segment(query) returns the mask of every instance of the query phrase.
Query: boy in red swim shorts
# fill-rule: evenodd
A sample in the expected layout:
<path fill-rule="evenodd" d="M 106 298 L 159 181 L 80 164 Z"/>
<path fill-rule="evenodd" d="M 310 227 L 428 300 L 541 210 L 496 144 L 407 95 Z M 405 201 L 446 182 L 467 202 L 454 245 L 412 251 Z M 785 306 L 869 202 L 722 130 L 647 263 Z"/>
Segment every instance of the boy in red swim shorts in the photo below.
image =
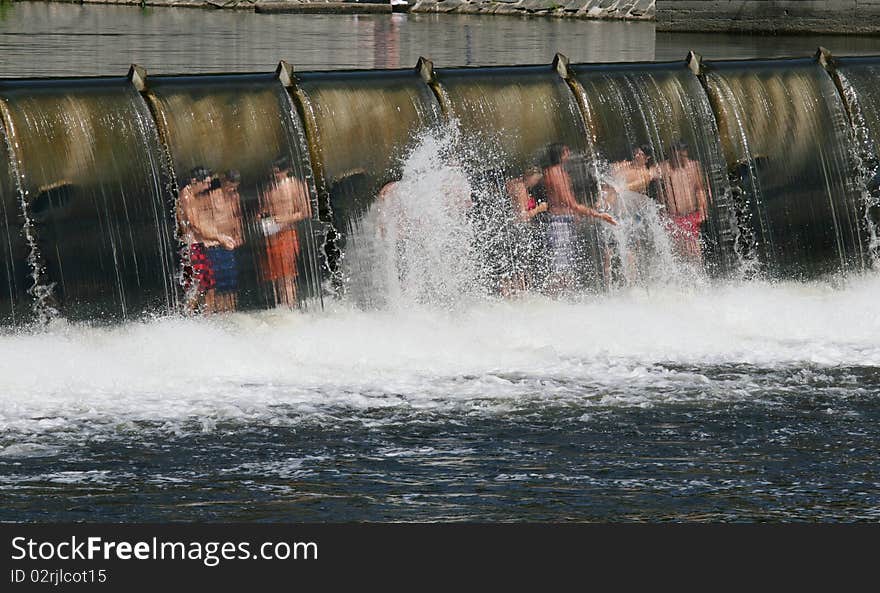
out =
<path fill-rule="evenodd" d="M 702 252 L 700 240 L 700 229 L 707 216 L 708 202 L 705 180 L 705 175 L 699 162 L 689 158 L 688 145 L 681 140 L 673 144 L 671 158 L 660 165 L 661 198 L 666 208 L 667 228 L 679 253 L 696 263 L 702 263 Z"/>

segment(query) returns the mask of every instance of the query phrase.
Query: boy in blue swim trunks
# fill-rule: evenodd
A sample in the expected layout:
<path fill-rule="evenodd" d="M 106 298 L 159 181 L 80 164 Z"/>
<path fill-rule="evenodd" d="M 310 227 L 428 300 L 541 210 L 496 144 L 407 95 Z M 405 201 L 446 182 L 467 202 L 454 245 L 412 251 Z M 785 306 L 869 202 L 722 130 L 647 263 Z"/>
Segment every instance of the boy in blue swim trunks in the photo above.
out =
<path fill-rule="evenodd" d="M 206 188 L 190 197 L 187 204 L 187 221 L 191 234 L 203 245 L 207 266 L 211 271 L 213 282 L 204 293 L 204 308 L 206 312 L 234 311 L 237 307 L 238 269 L 236 251 L 243 243 L 242 215 L 238 189 L 239 177 L 236 171 L 230 171 L 221 177 L 212 174 Z"/>
<path fill-rule="evenodd" d="M 237 308 L 238 268 L 236 252 L 243 242 L 242 216 L 239 191 L 240 177 L 237 171 L 228 171 L 219 179 L 215 179 L 209 191 L 209 196 L 214 212 L 215 238 L 218 244 L 208 244 L 207 255 L 214 273 L 215 287 L 214 310 L 219 311 L 233 311 Z"/>
<path fill-rule="evenodd" d="M 564 167 L 572 154 L 569 147 L 560 143 L 555 143 L 548 146 L 543 167 L 543 178 L 547 199 L 550 222 L 548 233 L 548 239 L 551 252 L 551 266 L 555 284 L 558 290 L 571 288 L 574 281 L 576 251 L 574 242 L 576 218 L 594 218 L 608 224 L 617 225 L 616 220 L 610 215 L 578 202 L 575 196 L 571 177 Z"/>
<path fill-rule="evenodd" d="M 221 295 L 228 293 L 236 293 L 238 286 L 238 272 L 236 254 L 235 248 L 231 250 L 221 246 L 207 248 L 207 256 L 210 261 L 214 279 L 214 290 Z"/>

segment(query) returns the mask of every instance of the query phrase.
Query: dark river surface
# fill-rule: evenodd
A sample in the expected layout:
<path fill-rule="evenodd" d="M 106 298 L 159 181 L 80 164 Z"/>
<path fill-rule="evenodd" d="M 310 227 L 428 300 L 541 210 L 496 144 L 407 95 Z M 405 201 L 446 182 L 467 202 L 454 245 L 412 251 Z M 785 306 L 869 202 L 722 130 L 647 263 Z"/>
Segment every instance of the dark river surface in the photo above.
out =
<path fill-rule="evenodd" d="M 710 283 L 645 286 L 566 301 L 538 298 L 462 301 L 454 309 L 426 306 L 367 312 L 331 299 L 324 311 L 243 313 L 204 319 L 165 318 L 109 327 L 57 322 L 45 331 L 0 333 L 0 521 L 880 521 L 880 309 L 880 278 L 874 273 L 832 281 Z M 715 36 L 656 33 L 652 24 L 454 16 L 321 16 L 263 15 L 238 12 L 17 3 L 0 5 L 0 77 L 123 74 L 133 61 L 155 72 L 271 70 L 282 57 L 302 70 L 406 67 L 425 54 L 439 66 L 549 62 L 558 50 L 579 62 L 681 59 L 690 48 L 712 59 L 812 54 L 820 44 L 840 55 L 880 53 L 880 38 Z"/>

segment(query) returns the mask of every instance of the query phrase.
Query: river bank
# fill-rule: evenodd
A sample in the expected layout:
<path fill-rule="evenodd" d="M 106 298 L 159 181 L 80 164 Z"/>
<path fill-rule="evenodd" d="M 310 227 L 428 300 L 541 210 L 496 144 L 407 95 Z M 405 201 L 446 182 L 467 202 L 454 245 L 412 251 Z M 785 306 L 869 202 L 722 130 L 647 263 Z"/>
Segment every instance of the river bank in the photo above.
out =
<path fill-rule="evenodd" d="M 518 16 L 543 16 L 597 20 L 654 20 L 654 10 L 655 0 L 418 0 L 407 5 L 393 6 L 394 12 L 476 14 Z M 251 11 L 259 13 L 283 13 L 372 14 L 392 12 L 392 5 L 387 2 L 325 2 L 310 0 L 47 0 L 80 4 L 120 5 L 158 7 L 193 8 Z"/>
<path fill-rule="evenodd" d="M 154 7 L 197 8 L 245 11 L 270 14 L 388 14 L 395 12 L 438 14 L 493 15 L 571 19 L 655 22 L 658 31 L 783 34 L 880 34 L 880 4 L 874 0 L 830 0 L 824 3 L 796 0 L 774 2 L 748 0 L 419 0 L 392 6 L 390 2 L 378 2 L 295 0 L 44 0 L 49 2 Z"/>

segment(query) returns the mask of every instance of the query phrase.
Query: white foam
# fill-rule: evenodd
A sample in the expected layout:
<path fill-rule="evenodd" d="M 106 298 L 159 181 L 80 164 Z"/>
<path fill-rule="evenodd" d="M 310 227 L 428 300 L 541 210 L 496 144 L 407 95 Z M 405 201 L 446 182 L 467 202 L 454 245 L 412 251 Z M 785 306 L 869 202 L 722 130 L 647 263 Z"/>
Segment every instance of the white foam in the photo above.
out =
<path fill-rule="evenodd" d="M 336 303 L 323 313 L 269 312 L 198 318 L 170 318 L 110 327 L 58 324 L 44 332 L 0 336 L 0 434 L 79 435 L 140 430 L 138 422 L 156 422 L 169 431 L 211 431 L 224 422 L 280 424 L 305 420 L 337 423 L 353 417 L 380 422 L 362 412 L 381 409 L 431 413 L 502 414 L 527 402 L 576 403 L 583 406 L 650 405 L 665 401 L 754 397 L 755 383 L 746 371 L 741 378 L 710 379 L 700 370 L 714 365 L 756 365 L 762 368 L 880 366 L 880 312 L 876 306 L 880 277 L 874 275 L 850 281 L 844 289 L 821 283 L 748 283 L 691 290 L 672 287 L 651 291 L 640 289 L 570 303 L 539 298 L 484 302 L 454 311 L 418 307 L 384 312 L 365 312 Z M 797 381 L 821 381 L 821 373 L 803 377 L 793 372 Z M 24 456 L 45 451 L 38 444 Z M 15 452 L 5 443 L 4 455 Z"/>

